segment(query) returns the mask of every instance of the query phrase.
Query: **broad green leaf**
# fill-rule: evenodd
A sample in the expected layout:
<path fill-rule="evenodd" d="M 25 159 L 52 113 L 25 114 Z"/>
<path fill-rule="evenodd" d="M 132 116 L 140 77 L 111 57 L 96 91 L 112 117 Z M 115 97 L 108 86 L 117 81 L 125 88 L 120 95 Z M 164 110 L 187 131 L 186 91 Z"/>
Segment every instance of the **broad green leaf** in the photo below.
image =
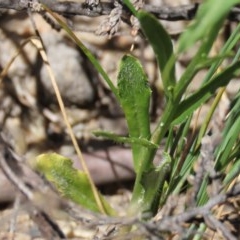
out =
<path fill-rule="evenodd" d="M 222 23 L 233 6 L 240 2 L 239 0 L 207 0 L 209 1 L 205 1 L 200 5 L 196 15 L 195 19 L 191 25 L 189 27 L 181 36 L 179 40 L 179 44 L 178 51 L 181 52 L 185 51 L 186 49 L 190 47 L 199 40 L 206 41 L 210 37 L 212 33 L 219 24 L 220 23 Z"/>
<path fill-rule="evenodd" d="M 164 89 L 166 94 L 171 93 L 171 89 L 175 84 L 175 73 L 174 62 L 175 62 L 173 54 L 173 47 L 171 39 L 169 35 L 165 29 L 157 19 L 152 15 L 148 13 L 140 10 L 137 14 L 137 17 L 140 22 L 143 31 L 145 35 L 148 39 L 154 51 L 156 58 L 158 62 L 160 71 L 162 78 Z M 167 65 L 167 64 L 171 58 L 171 62 Z M 167 66 L 167 71 L 165 70 Z"/>
<path fill-rule="evenodd" d="M 98 137 L 101 137 L 112 140 L 118 143 L 136 144 L 137 145 L 146 147 L 150 148 L 154 148 L 157 149 L 158 147 L 159 146 L 151 142 L 147 139 L 143 138 L 129 137 L 125 137 L 117 135 L 113 133 L 99 130 L 100 131 L 93 131 L 93 134 Z"/>
<path fill-rule="evenodd" d="M 119 93 L 120 103 L 125 115 L 127 121 L 129 133 L 129 138 L 140 138 L 149 139 L 150 135 L 150 131 L 149 108 L 151 92 L 147 79 L 146 75 L 139 61 L 134 57 L 129 55 L 125 55 L 121 60 L 120 69 L 118 75 L 118 89 Z M 135 170 L 137 171 L 142 161 L 141 156 L 141 146 L 134 144 L 132 144 L 134 163 Z"/>
<path fill-rule="evenodd" d="M 71 160 L 55 153 L 50 153 L 48 154 L 42 154 L 37 157 L 37 169 L 44 174 L 47 179 L 55 185 L 58 190 L 63 196 L 68 198 L 86 208 L 95 212 L 99 212 L 98 206 L 95 200 L 94 195 L 91 189 L 91 186 L 85 173 L 74 168 L 73 168 Z M 102 196 L 100 196 L 104 207 L 107 213 L 111 215 L 115 212 L 113 210 L 110 206 L 104 199 Z"/>
<path fill-rule="evenodd" d="M 199 90 L 194 93 L 180 104 L 175 114 L 175 119 L 173 123 L 174 124 L 178 124 L 186 119 L 195 110 L 205 102 L 211 97 L 212 97 L 216 90 L 220 87 L 226 86 L 233 78 L 239 75 L 240 71 L 240 61 L 235 63 L 217 75 L 210 81 L 205 84 Z"/>

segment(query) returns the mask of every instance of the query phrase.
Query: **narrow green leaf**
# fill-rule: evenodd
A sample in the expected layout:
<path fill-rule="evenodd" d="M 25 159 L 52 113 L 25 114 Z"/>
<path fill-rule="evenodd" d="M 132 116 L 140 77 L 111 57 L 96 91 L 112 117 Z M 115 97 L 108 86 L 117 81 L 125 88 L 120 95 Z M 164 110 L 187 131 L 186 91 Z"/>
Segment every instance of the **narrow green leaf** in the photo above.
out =
<path fill-rule="evenodd" d="M 123 0 L 123 3 L 127 6 L 134 16 L 138 15 L 137 14 L 137 12 L 135 8 L 134 7 L 134 6 L 130 0 Z"/>
<path fill-rule="evenodd" d="M 240 127 L 240 118 L 238 117 L 232 124 L 232 125 L 227 134 L 224 134 L 224 136 L 223 140 L 219 146 L 218 147 L 216 165 L 216 169 L 219 170 L 223 169 L 229 162 L 228 158 L 235 144 L 237 139 L 239 138 L 240 130 L 239 125 Z"/>
<path fill-rule="evenodd" d="M 194 21 L 193 22 L 189 27 L 181 36 L 179 40 L 179 43 L 178 52 L 182 52 L 186 50 L 188 48 L 192 46 L 199 40 L 205 41 L 210 37 L 216 26 L 224 20 L 231 9 L 235 4 L 239 3 L 239 0 L 227 0 L 229 1 L 221 0 L 207 0 L 209 1 L 205 1 L 200 5 Z"/>
<path fill-rule="evenodd" d="M 148 39 L 154 51 L 157 60 L 159 65 L 160 72 L 162 76 L 162 78 L 164 89 L 166 94 L 168 94 L 171 89 L 175 84 L 175 64 L 174 66 L 175 60 L 173 54 L 173 47 L 171 39 L 169 35 L 165 29 L 157 19 L 152 15 L 148 13 L 143 11 L 139 11 L 137 15 L 137 17 L 140 22 L 143 31 L 145 35 Z M 171 64 L 167 65 L 167 64 L 171 58 Z M 164 71 L 166 67 L 168 67 L 168 71 Z"/>
<path fill-rule="evenodd" d="M 224 136 L 226 136 L 231 128 L 234 122 L 239 118 L 240 114 L 240 88 L 239 90 L 232 102 L 230 107 L 231 109 L 228 115 L 228 116 L 223 133 Z"/>
<path fill-rule="evenodd" d="M 182 101 L 177 109 L 176 113 L 175 114 L 175 119 L 173 123 L 174 124 L 178 124 L 185 120 L 190 114 L 205 102 L 211 97 L 212 97 L 216 90 L 220 87 L 226 86 L 233 78 L 239 75 L 240 67 L 240 60 L 217 75 L 210 81 L 205 84 L 197 91 L 185 100 Z"/>
<path fill-rule="evenodd" d="M 230 184 L 231 181 L 240 175 L 240 159 L 237 159 L 234 163 L 230 170 L 227 174 L 223 182 L 225 186 L 226 185 Z"/>
<path fill-rule="evenodd" d="M 115 95 L 115 96 L 118 100 L 118 95 L 117 90 L 113 83 L 106 72 L 104 70 L 97 59 L 96 58 L 77 36 L 75 34 L 65 22 L 55 13 L 46 6 L 47 5 L 42 4 L 43 8 L 50 14 L 53 16 L 53 17 L 66 32 L 72 39 L 82 51 L 93 65 L 94 67 L 97 71 L 103 78 L 111 90 Z"/>
<path fill-rule="evenodd" d="M 222 28 L 223 22 L 219 22 L 214 25 L 213 29 L 202 42 L 196 54 L 182 75 L 177 84 L 174 90 L 174 98 L 180 100 L 186 91 L 187 88 L 191 82 L 193 78 L 197 73 L 200 69 L 199 68 L 199 62 L 201 65 L 201 62 L 205 60 L 209 53 L 216 38 L 217 37 L 220 30 Z M 240 24 L 231 35 L 222 49 L 221 48 L 220 54 L 223 55 L 232 50 L 239 40 L 239 32 Z M 203 81 L 203 83 L 209 82 L 222 62 L 222 60 L 218 60 L 220 61 L 212 65 L 205 77 Z"/>
<path fill-rule="evenodd" d="M 238 24 L 238 25 L 233 31 L 229 38 L 227 40 L 223 47 L 221 49 L 219 53 L 219 57 L 220 56 L 224 55 L 231 51 L 236 55 L 235 56 L 233 62 L 233 63 L 238 60 L 237 54 L 235 54 L 234 48 L 239 41 L 240 39 L 240 24 Z M 217 70 L 219 66 L 220 66 L 224 59 L 219 59 L 219 61 L 218 61 L 211 66 L 203 81 L 203 83 L 204 83 L 210 80 L 214 74 Z M 240 51 L 239 52 L 240 54 Z"/>
<path fill-rule="evenodd" d="M 149 108 L 151 92 L 147 79 L 146 75 L 139 61 L 135 58 L 129 55 L 125 55 L 121 60 L 120 69 L 118 75 L 118 89 L 119 93 L 120 103 L 122 107 L 127 121 L 129 133 L 129 138 L 140 138 L 149 139 L 150 135 L 150 131 Z M 140 152 L 141 152 L 139 145 L 133 144 L 132 146 L 133 150 L 134 164 L 135 170 L 137 171 L 142 160 Z"/>
<path fill-rule="evenodd" d="M 86 208 L 95 212 L 99 212 L 98 206 L 95 200 L 94 195 L 91 189 L 91 186 L 85 173 L 74 168 L 73 168 L 71 160 L 55 153 L 50 153 L 48 154 L 42 154 L 37 157 L 37 169 L 44 174 L 47 179 L 55 185 L 58 190 L 63 196 L 68 198 Z M 110 206 L 104 199 L 102 196 L 100 196 L 104 207 L 107 213 L 111 215 L 115 213 Z"/>
<path fill-rule="evenodd" d="M 143 138 L 127 137 L 120 136 L 113 133 L 99 130 L 100 131 L 93 131 L 93 134 L 98 137 L 101 137 L 112 140 L 118 143 L 123 143 L 134 144 L 142 146 L 149 148 L 153 148 L 157 149 L 158 147 L 159 146 L 151 142 L 147 139 Z"/>
<path fill-rule="evenodd" d="M 198 206 L 202 206 L 207 203 L 207 202 L 209 198 L 207 191 L 207 186 L 209 182 L 208 183 L 208 178 L 206 174 L 205 175 L 202 181 L 200 188 L 198 192 L 196 201 Z"/>

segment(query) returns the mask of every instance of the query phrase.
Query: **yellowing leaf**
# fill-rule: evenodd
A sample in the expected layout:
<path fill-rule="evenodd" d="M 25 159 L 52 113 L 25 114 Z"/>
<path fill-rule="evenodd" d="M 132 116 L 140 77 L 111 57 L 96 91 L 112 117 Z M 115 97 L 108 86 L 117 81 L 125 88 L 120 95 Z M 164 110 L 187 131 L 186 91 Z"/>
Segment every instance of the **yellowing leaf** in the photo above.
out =
<path fill-rule="evenodd" d="M 91 189 L 91 186 L 85 173 L 74 168 L 73 168 L 71 160 L 55 153 L 49 153 L 47 154 L 42 154 L 37 157 L 37 169 L 44 174 L 47 179 L 55 185 L 58 190 L 63 196 L 68 198 L 86 208 L 95 212 L 99 212 L 98 206 L 95 200 L 94 195 Z M 100 196 L 105 209 L 108 214 L 113 215 L 114 211 L 102 196 Z"/>

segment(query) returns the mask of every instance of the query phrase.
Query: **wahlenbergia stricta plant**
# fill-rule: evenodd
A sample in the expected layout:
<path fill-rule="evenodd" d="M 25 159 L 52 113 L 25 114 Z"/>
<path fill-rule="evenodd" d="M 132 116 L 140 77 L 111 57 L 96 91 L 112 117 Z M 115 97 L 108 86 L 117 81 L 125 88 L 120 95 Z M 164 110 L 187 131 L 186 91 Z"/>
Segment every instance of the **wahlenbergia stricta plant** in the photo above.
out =
<path fill-rule="evenodd" d="M 179 193 L 186 182 L 186 178 L 193 169 L 193 165 L 198 157 L 201 140 L 206 133 L 209 121 L 207 119 L 197 135 L 193 139 L 187 155 L 181 155 L 184 151 L 184 140 L 190 130 L 190 124 L 193 112 L 215 95 L 220 87 L 225 87 L 234 77 L 239 76 L 240 66 L 239 55 L 237 55 L 230 65 L 222 68 L 218 73 L 219 67 L 223 61 L 231 52 L 239 40 L 239 25 L 223 47 L 219 56 L 209 58 L 209 53 L 230 10 L 240 0 L 209 0 L 201 4 L 194 20 L 186 30 L 180 36 L 175 52 L 170 36 L 158 20 L 149 13 L 142 11 L 136 11 L 128 0 L 124 0 L 126 4 L 140 23 L 141 29 L 154 50 L 162 80 L 163 90 L 166 100 L 166 105 L 155 129 L 151 132 L 150 127 L 149 105 L 151 96 L 151 90 L 149 86 L 147 77 L 138 59 L 128 54 L 121 59 L 118 75 L 118 85 L 114 86 L 108 76 L 91 53 L 67 26 L 53 13 L 49 9 L 45 8 L 57 21 L 82 50 L 105 80 L 116 97 L 124 112 L 128 126 L 129 137 L 118 136 L 113 133 L 97 131 L 95 135 L 106 137 L 117 142 L 122 142 L 130 144 L 132 149 L 134 167 L 136 178 L 128 214 L 133 215 L 141 213 L 142 218 L 147 219 L 155 215 L 157 211 L 165 202 L 170 194 Z M 239 155 L 239 151 L 235 146 L 239 139 L 240 128 L 233 124 L 233 119 L 239 121 L 236 115 L 240 100 L 238 96 L 224 133 L 228 139 L 221 143 L 216 153 L 217 158 L 216 163 L 218 170 L 224 171 L 228 163 L 228 159 Z M 200 44 L 196 53 L 184 72 L 177 81 L 175 75 L 175 64 L 179 56 L 197 43 Z M 208 68 L 208 72 L 197 90 L 190 95 L 187 94 L 187 89 L 196 74 L 203 68 Z M 164 137 L 167 138 L 161 163 L 157 167 L 153 163 L 156 152 Z M 197 204 L 204 204 L 207 200 L 204 184 L 197 200 Z M 239 165 L 238 161 L 231 172 L 231 177 L 225 179 L 226 184 L 230 183 L 236 174 L 236 170 Z M 53 176 L 49 177 L 50 171 L 58 166 L 51 166 L 42 170 L 51 181 Z M 67 193 L 71 188 L 70 184 L 63 189 L 61 185 L 57 185 L 59 189 L 66 192 L 66 196 L 72 197 Z M 45 155 L 40 163 L 44 166 L 48 160 L 48 155 Z M 85 190 L 81 188 L 82 181 L 78 182 L 80 196 Z M 216 106 L 212 106 L 208 116 L 210 119 Z M 58 162 L 60 157 L 55 156 L 53 161 Z M 231 142 L 226 152 L 222 150 Z M 80 202 L 83 206 L 90 208 L 87 204 Z M 230 132 L 235 136 L 232 141 Z M 61 179 L 54 179 L 55 183 Z M 95 206 L 89 209 L 96 210 Z"/>

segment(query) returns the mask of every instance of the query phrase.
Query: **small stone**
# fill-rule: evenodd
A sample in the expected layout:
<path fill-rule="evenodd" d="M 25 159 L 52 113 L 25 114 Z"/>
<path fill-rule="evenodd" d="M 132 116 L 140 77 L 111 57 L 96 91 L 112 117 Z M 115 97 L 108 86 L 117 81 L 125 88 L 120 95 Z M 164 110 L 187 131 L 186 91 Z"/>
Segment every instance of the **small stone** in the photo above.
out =
<path fill-rule="evenodd" d="M 43 40 L 47 50 L 48 59 L 52 70 L 59 88 L 61 95 L 63 99 L 66 104 L 73 104 L 79 106 L 83 106 L 93 102 L 95 96 L 95 92 L 85 71 L 83 64 L 83 59 L 78 50 L 73 47 L 68 45 L 64 40 L 62 36 L 57 33 L 50 32 L 42 35 Z M 51 101 L 56 101 L 54 90 L 48 73 L 46 70 L 45 66 L 43 66 L 40 73 L 41 81 L 44 87 L 44 95 Z"/>

